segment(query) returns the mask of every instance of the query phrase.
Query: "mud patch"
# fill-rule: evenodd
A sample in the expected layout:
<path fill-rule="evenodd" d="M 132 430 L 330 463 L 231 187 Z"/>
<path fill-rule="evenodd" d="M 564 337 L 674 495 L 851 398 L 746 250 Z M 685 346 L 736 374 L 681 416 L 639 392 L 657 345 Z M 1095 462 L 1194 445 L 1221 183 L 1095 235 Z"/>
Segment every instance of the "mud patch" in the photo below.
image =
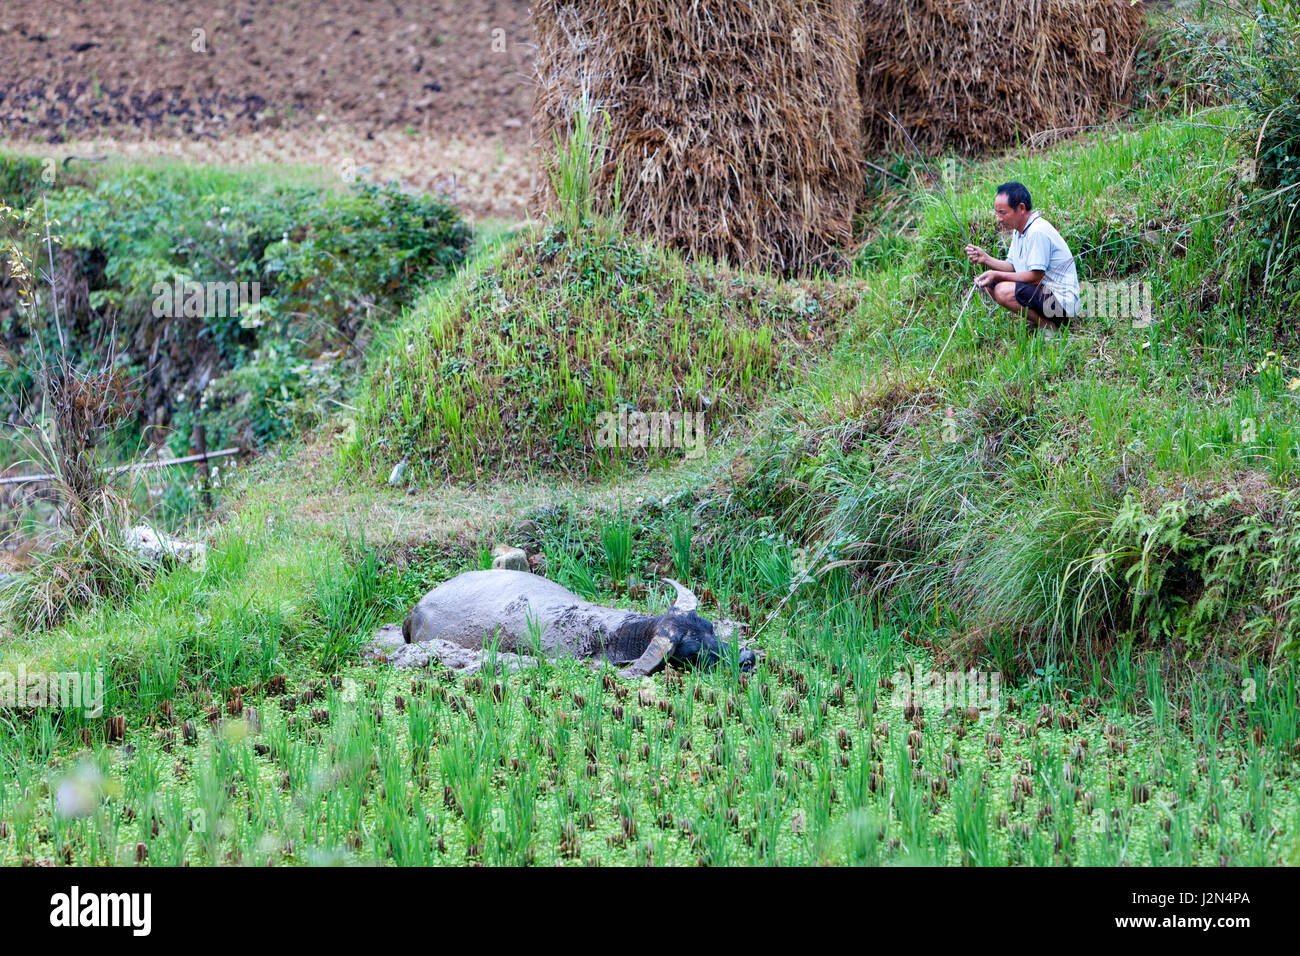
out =
<path fill-rule="evenodd" d="M 483 651 L 466 648 L 448 641 L 437 639 L 420 643 L 406 644 L 403 638 L 401 624 L 387 624 L 377 629 L 363 655 L 382 663 L 387 663 L 395 667 L 420 669 L 439 666 L 460 674 L 471 675 L 479 672 L 495 658 L 497 669 L 506 673 L 511 673 L 537 664 L 536 658 L 501 651 L 493 655 Z"/>

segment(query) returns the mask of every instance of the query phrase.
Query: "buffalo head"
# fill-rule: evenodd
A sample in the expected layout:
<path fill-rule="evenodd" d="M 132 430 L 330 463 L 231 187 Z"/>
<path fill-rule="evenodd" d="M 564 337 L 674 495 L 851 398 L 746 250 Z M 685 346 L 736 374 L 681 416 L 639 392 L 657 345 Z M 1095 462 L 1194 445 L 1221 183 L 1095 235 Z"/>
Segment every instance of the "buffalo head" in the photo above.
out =
<path fill-rule="evenodd" d="M 731 659 L 728 644 L 718 638 L 713 624 L 697 614 L 698 600 L 691 591 L 673 579 L 663 579 L 677 591 L 675 600 L 665 613 L 653 617 L 650 621 L 651 640 L 642 656 L 624 671 L 624 676 L 642 676 L 653 672 L 667 662 L 679 666 L 709 668 Z M 740 650 L 737 660 L 740 670 L 749 672 L 758 661 L 753 650 Z"/>

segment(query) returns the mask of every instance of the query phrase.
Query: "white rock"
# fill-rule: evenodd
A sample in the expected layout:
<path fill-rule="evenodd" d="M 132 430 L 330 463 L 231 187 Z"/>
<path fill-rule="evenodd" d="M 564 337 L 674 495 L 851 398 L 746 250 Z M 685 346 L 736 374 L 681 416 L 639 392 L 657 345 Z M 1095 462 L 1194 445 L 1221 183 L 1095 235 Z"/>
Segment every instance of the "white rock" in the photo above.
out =
<path fill-rule="evenodd" d="M 492 569 L 501 570 L 513 570 L 527 572 L 531 571 L 527 555 L 522 549 L 504 545 L 498 545 L 493 551 Z"/>
<path fill-rule="evenodd" d="M 157 564 L 175 562 L 187 564 L 195 571 L 203 571 L 206 567 L 207 546 L 203 544 L 187 542 L 165 535 L 146 525 L 139 525 L 127 531 L 124 537 L 125 544 L 143 560 Z"/>

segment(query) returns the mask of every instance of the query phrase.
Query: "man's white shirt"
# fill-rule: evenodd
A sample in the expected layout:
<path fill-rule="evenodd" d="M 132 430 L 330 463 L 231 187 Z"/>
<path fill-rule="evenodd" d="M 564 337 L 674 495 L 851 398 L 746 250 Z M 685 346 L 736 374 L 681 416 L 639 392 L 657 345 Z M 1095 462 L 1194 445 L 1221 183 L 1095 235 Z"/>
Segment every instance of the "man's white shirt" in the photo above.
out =
<path fill-rule="evenodd" d="M 1067 316 L 1072 318 L 1077 315 L 1079 304 L 1079 285 L 1073 256 L 1066 242 L 1057 230 L 1035 211 L 1022 232 L 1013 229 L 1007 257 L 1016 272 L 1039 270 L 1044 272 L 1043 283 L 1062 305 Z"/>

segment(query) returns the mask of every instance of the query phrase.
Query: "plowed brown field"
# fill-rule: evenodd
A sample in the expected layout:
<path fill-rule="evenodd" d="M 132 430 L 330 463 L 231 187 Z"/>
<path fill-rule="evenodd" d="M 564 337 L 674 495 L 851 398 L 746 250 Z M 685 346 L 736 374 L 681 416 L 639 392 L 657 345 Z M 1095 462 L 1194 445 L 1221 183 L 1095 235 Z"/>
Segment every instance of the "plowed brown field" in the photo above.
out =
<path fill-rule="evenodd" d="M 338 169 L 356 166 L 372 179 L 402 178 L 418 188 L 451 190 L 474 217 L 522 218 L 532 175 L 528 155 L 528 115 L 533 88 L 527 0 L 470 0 L 454 3 L 343 2 L 336 0 L 207 3 L 137 0 L 6 0 L 0 10 L 0 143 L 50 155 L 113 153 L 170 155 L 207 162 L 305 162 Z"/>

